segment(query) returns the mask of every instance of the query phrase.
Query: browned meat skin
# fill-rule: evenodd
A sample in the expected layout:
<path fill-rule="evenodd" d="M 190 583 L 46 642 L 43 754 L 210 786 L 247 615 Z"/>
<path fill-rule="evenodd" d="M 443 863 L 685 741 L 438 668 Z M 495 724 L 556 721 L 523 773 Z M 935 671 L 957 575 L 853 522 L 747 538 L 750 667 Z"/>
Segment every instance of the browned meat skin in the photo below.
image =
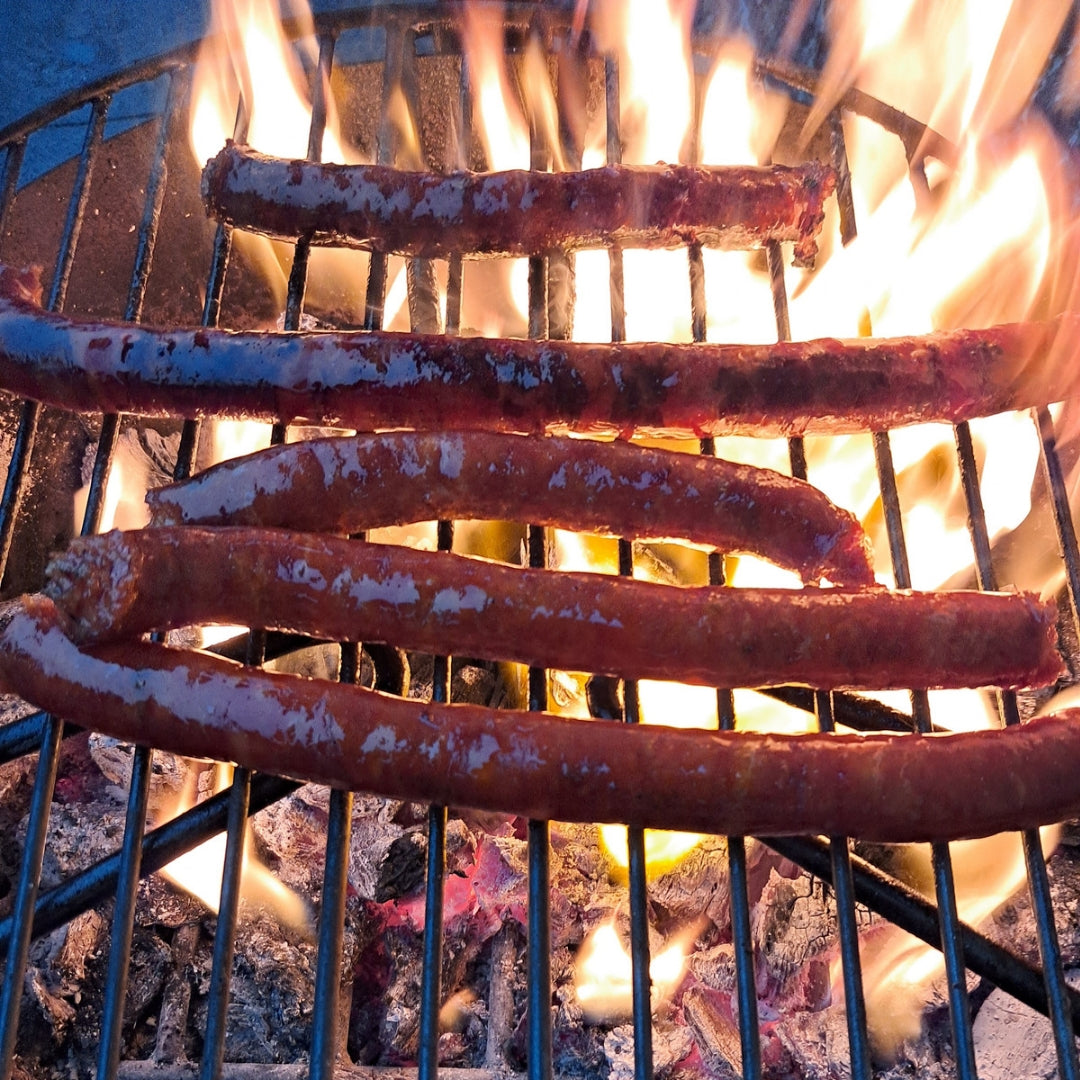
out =
<path fill-rule="evenodd" d="M 443 259 L 453 254 L 528 256 L 556 249 L 619 245 L 652 248 L 675 247 L 695 242 L 728 248 L 755 249 L 768 240 L 795 241 L 795 265 L 813 265 L 826 200 L 836 188 L 833 170 L 817 161 L 794 167 L 710 167 L 679 165 L 636 166 L 614 165 L 578 172 L 422 173 L 375 165 L 342 165 L 276 158 L 231 142 L 205 166 L 202 183 L 203 200 L 210 215 L 237 227 L 292 241 L 303 235 L 318 244 L 348 245 L 412 256 Z"/>
<path fill-rule="evenodd" d="M 799 683 L 822 689 L 872 689 L 1042 686 L 1065 670 L 1055 646 L 1055 608 L 1028 595 L 967 592 L 915 593 L 883 590 L 683 588 L 598 574 L 521 569 L 472 558 L 275 529 L 181 527 L 94 536 L 74 541 L 51 565 L 49 593 L 72 618 L 78 640 L 109 640 L 192 624 L 221 623 L 290 630 L 336 640 L 376 640 L 410 648 L 637 678 L 667 679 L 729 688 Z"/>
<path fill-rule="evenodd" d="M 798 572 L 807 583 L 826 577 L 834 584 L 865 585 L 874 581 L 868 541 L 856 519 L 812 486 L 773 471 L 700 456 L 636 446 L 556 437 L 524 437 L 484 433 L 433 434 L 397 432 L 377 435 L 327 438 L 279 446 L 221 464 L 185 482 L 152 491 L 147 497 L 155 524 L 237 524 L 278 526 L 313 532 L 347 532 L 438 518 L 527 520 L 539 524 L 641 539 L 684 539 L 730 551 L 751 552 Z"/>
<path fill-rule="evenodd" d="M 42 267 L 34 266 L 21 269 L 0 264 L 0 299 L 14 299 L 37 305 L 42 304 L 43 290 L 41 279 Z"/>
<path fill-rule="evenodd" d="M 191 756 L 236 761 L 252 768 L 396 798 L 511 813 L 537 819 L 628 822 L 635 825 L 736 835 L 829 834 L 889 842 L 961 839 L 1063 820 L 1080 814 L 1080 712 L 1075 710 L 1004 730 L 937 736 L 761 735 L 560 719 L 544 714 L 489 710 L 474 706 L 423 704 L 352 686 L 275 674 L 144 642 L 128 642 L 81 653 L 63 634 L 50 601 L 26 597 L 10 609 L 0 639 L 0 687 L 54 714 L 116 737 Z"/>
<path fill-rule="evenodd" d="M 842 342 L 829 339 L 764 346 L 647 343 L 593 344 L 382 333 L 240 333 L 206 330 L 155 330 L 127 324 L 70 320 L 14 298 L 0 301 L 0 389 L 77 412 L 131 412 L 150 417 L 231 417 L 340 426 L 359 429 L 486 430 L 526 433 L 567 430 L 585 434 L 787 435 L 878 430 L 933 420 L 952 422 L 1060 400 L 1076 391 L 1079 319 L 1074 314 L 1046 323 L 1010 324 L 985 330 L 945 332 L 918 337 Z"/>

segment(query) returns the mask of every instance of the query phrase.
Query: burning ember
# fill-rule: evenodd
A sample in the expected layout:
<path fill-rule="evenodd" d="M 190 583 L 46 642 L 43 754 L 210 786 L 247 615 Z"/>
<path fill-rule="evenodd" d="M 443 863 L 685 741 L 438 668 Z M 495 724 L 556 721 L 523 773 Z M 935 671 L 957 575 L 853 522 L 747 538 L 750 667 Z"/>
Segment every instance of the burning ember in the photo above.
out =
<path fill-rule="evenodd" d="M 806 3 L 786 5 L 776 48 L 761 56 L 718 8 L 685 0 L 578 3 L 568 12 L 470 2 L 432 29 L 386 15 L 386 63 L 351 63 L 349 30 L 318 34 L 309 12 L 248 0 L 222 0 L 196 64 L 187 118 L 192 155 L 199 169 L 231 140 L 270 157 L 390 169 L 420 177 L 422 201 L 355 173 L 366 210 L 431 215 L 425 243 L 454 217 L 455 182 L 487 216 L 506 211 L 509 172 L 558 173 L 576 213 L 585 169 L 653 198 L 661 175 L 778 177 L 820 161 L 831 167 L 799 174 L 806 223 L 740 221 L 735 239 L 710 232 L 681 195 L 662 207 L 665 219 L 522 253 L 508 227 L 479 260 L 349 234 L 296 230 L 297 244 L 252 221 L 223 224 L 217 241 L 249 275 L 218 293 L 222 323 L 260 331 L 415 331 L 442 337 L 368 361 L 346 337 L 353 367 L 382 364 L 382 390 L 417 382 L 439 424 L 456 426 L 450 374 L 424 385 L 435 351 L 475 337 L 511 340 L 490 345 L 506 430 L 532 430 L 505 387 L 545 382 L 514 353 L 517 338 L 551 339 L 543 365 L 590 343 L 658 342 L 653 380 L 669 391 L 681 377 L 659 366 L 670 345 L 897 338 L 1038 322 L 1076 313 L 1077 252 L 1071 155 L 1033 100 L 1070 17 L 1069 3 L 1050 3 L 1034 19 L 1021 4 L 828 4 L 826 57 L 815 75 L 792 62 L 818 32 Z M 1061 830 L 859 851 L 831 837 L 832 891 L 784 855 L 803 848 L 607 824 L 541 824 L 487 810 L 421 813 L 408 799 L 383 801 L 307 787 L 241 829 L 168 864 L 168 878 L 235 920 L 239 865 L 245 881 L 234 1001 L 244 1018 L 229 1035 L 223 1026 L 232 944 L 210 947 L 208 918 L 185 905 L 181 928 L 168 922 L 160 882 L 137 955 L 151 955 L 163 925 L 199 976 L 180 1006 L 167 978 L 133 977 L 140 1003 L 124 1056 L 253 1060 L 310 1054 L 314 1075 L 345 1056 L 364 1065 L 474 1068 L 607 1075 L 868 1075 L 872 1059 L 931 1074 L 953 1062 L 968 1076 L 974 1059 L 962 954 L 932 950 L 854 905 L 850 876 L 868 853 L 910 888 L 973 925 L 990 919 L 1057 845 Z M 891 590 L 1017 589 L 1055 598 L 1066 574 L 1055 547 L 1045 556 L 1026 543 L 1048 511 L 1031 416 L 1008 412 L 956 424 L 917 424 L 892 432 L 758 438 L 700 426 L 705 442 L 643 432 L 664 422 L 607 424 L 636 443 L 805 477 L 871 539 L 864 580 Z M 983 729 L 1025 718 L 1049 697 L 977 690 L 879 691 L 838 680 L 839 692 L 700 686 L 527 666 L 507 644 L 485 662 L 328 645 L 327 636 L 283 669 L 393 684 L 409 698 L 558 713 L 566 730 L 616 716 L 650 726 L 793 734 L 903 717 L 921 731 Z M 448 528 L 407 516 L 364 530 L 369 540 L 556 570 L 635 578 L 655 585 L 826 592 L 848 583 L 756 555 L 644 532 L 642 541 L 485 520 L 540 512 L 523 506 Z M 278 398 L 305 423 L 272 425 L 211 416 L 183 473 L 277 443 L 352 433 L 353 413 L 316 429 L 304 395 L 329 396 L 325 368 Z M 100 470 L 75 510 L 100 529 L 145 527 L 144 493 L 161 482 L 133 425 L 103 489 Z M 32 1040 L 72 1044 L 77 964 L 61 947 L 31 955 Z M 315 996 L 317 1035 L 260 1033 L 249 998 L 278 977 L 243 940 L 246 929 L 289 970 L 280 1011 L 302 1015 Z M 184 795 L 155 798 L 150 817 L 162 823 L 228 789 L 242 821 L 251 774 L 197 790 L 202 768 L 176 760 Z M 399 496 L 425 467 L 438 484 L 465 471 L 465 445 L 441 434 L 438 469 L 402 452 L 390 487 Z M 489 601 L 480 585 L 438 591 L 438 614 L 465 621 Z M 400 610 L 420 588 L 402 572 L 352 583 Z M 1056 94 L 1051 120 L 1076 108 L 1076 48 L 1039 95 Z M 62 769 L 60 799 L 100 809 L 113 795 Z M 350 185 L 349 174 L 293 166 L 286 191 Z M 313 558 L 276 568 L 296 588 L 332 590 Z M 1050 372 L 1027 364 L 1009 375 L 1030 401 L 1046 404 Z M 94 744 L 87 768 L 122 784 L 136 770 Z M 200 627 L 197 645 L 231 647 L 244 627 Z M 499 748 L 493 734 L 466 757 L 471 784 Z M 394 750 L 389 720 L 362 744 L 366 758 Z M 1073 438 L 1074 400 L 1052 407 L 1062 442 Z M 213 353 L 214 288 L 195 347 Z M 156 1003 L 187 1035 L 150 1033 Z M 256 627 L 240 655 L 265 660 L 266 635 Z M 307 914 L 318 895 L 321 921 L 317 958 Z M 605 784 L 599 767 L 580 785 L 584 802 Z M 624 379 L 661 400 L 661 389 L 628 368 Z M 602 464 L 582 484 L 615 487 Z M 323 868 L 323 829 L 341 845 Z M 614 629 L 596 610 L 581 633 Z M 157 437 L 175 461 L 176 429 Z M 259 498 L 287 486 L 284 466 Z M 338 720 L 324 709 L 309 736 Z M 105 929 L 86 923 L 96 950 Z M 198 683 L 226 678 L 207 666 Z M 946 996 L 953 1028 L 942 1039 Z"/>

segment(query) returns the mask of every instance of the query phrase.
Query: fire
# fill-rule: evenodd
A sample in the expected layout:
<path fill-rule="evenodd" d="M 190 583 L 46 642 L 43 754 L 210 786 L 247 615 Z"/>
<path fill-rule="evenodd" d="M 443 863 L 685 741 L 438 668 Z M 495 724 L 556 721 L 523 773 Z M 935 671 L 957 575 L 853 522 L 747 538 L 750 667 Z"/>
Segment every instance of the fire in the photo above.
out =
<path fill-rule="evenodd" d="M 594 1023 L 610 1021 L 630 1015 L 632 1002 L 632 967 L 631 958 L 618 933 L 614 920 L 609 920 L 597 927 L 586 939 L 579 952 L 577 960 L 577 998 L 587 1021 Z M 673 941 L 651 959 L 649 967 L 654 1006 L 674 993 L 682 979 L 687 951 L 692 943 L 692 932 Z"/>
<path fill-rule="evenodd" d="M 941 952 L 890 926 L 862 943 L 861 954 L 870 1036 L 877 1057 L 882 1060 L 893 1058 L 903 1043 L 919 1036 L 927 986 L 943 977 L 945 970 Z M 956 883 L 958 918 L 971 925 L 979 925 L 1024 885 L 1027 872 L 1019 834 L 1003 834 L 983 840 L 950 843 L 949 847 Z M 906 882 L 928 897 L 934 897 L 933 875 L 929 845 L 913 845 L 903 850 L 903 865 L 898 873 Z M 1047 857 L 1056 846 L 1061 832 L 1059 826 L 1041 829 L 1042 849 Z M 834 971 L 833 982 L 837 995 L 842 997 L 838 971 Z"/>
<path fill-rule="evenodd" d="M 192 92 L 190 139 L 194 159 L 200 168 L 233 136 L 238 115 L 245 114 L 247 144 L 264 152 L 291 158 L 306 158 L 312 114 L 311 93 L 305 69 L 316 70 L 317 57 L 311 13 L 302 2 L 288 4 L 288 13 L 300 30 L 294 39 L 287 37 L 283 27 L 284 13 L 277 0 L 214 0 L 210 31 L 200 50 Z M 351 312 L 361 312 L 364 299 L 361 283 L 367 278 L 367 254 L 343 249 L 315 249 L 311 252 L 308 303 L 316 307 L 344 307 Z M 293 247 L 237 230 L 233 240 L 263 275 L 279 309 L 283 309 Z M 361 154 L 344 139 L 332 94 L 326 86 L 327 123 L 320 150 L 322 161 L 361 162 Z"/>
<path fill-rule="evenodd" d="M 306 932 L 311 931 L 311 913 L 302 898 L 282 883 L 255 855 L 250 830 L 246 835 L 240 882 L 240 897 L 251 906 L 262 906 L 273 912 L 284 925 Z M 221 893 L 227 836 L 221 833 L 181 855 L 160 872 L 163 876 L 201 901 L 210 911 L 217 912 Z M 186 788 L 177 797 L 176 805 L 163 811 L 160 816 L 162 821 L 175 817 L 195 804 L 197 800 L 198 775 L 193 769 L 188 771 Z M 225 790 L 232 778 L 232 767 L 222 765 L 214 767 L 213 789 L 210 794 Z"/>

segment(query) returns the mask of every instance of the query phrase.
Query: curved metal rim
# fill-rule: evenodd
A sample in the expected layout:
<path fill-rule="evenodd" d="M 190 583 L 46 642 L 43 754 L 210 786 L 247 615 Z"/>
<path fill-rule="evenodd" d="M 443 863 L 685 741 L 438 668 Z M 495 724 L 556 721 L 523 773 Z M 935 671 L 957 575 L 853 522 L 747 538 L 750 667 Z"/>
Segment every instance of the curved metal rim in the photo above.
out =
<path fill-rule="evenodd" d="M 101 97 L 110 95 L 140 83 L 151 81 L 193 60 L 200 43 L 196 41 L 176 49 L 145 59 L 119 72 L 109 74 L 64 94 L 50 102 L 33 110 L 0 131 L 0 150 L 25 138 L 63 116 Z"/>

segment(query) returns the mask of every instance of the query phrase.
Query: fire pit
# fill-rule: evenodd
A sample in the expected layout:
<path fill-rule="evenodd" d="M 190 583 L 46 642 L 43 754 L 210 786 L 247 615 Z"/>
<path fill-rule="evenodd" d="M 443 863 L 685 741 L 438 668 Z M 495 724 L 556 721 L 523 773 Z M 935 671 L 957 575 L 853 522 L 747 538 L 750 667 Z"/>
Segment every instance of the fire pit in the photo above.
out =
<path fill-rule="evenodd" d="M 483 819 L 307 788 L 289 803 L 297 783 L 239 769 L 228 788 L 146 832 L 170 758 L 68 739 L 61 719 L 30 713 L 0 727 L 0 751 L 9 763 L 37 749 L 36 776 L 10 766 L 12 804 L 25 808 L 25 840 L 4 862 L 19 873 L 0 932 L 8 957 L 0 1011 L 2 1071 L 33 1070 L 45 1020 L 59 1031 L 100 1026 L 99 1075 L 194 1075 L 184 1059 L 201 1056 L 203 1075 L 242 1075 L 260 1053 L 311 1062 L 280 1075 L 352 1075 L 350 1062 L 432 1076 L 448 1060 L 476 1078 L 503 1073 L 774 1075 L 871 1075 L 872 1043 L 859 941 L 868 911 L 942 949 L 947 981 L 943 1058 L 963 1077 L 976 1075 L 969 983 L 981 978 L 1049 1016 L 1062 1076 L 1074 1076 L 1080 1000 L 1065 982 L 1051 889 L 1037 833 L 1024 833 L 1023 847 L 1040 962 L 1037 967 L 961 923 L 948 845 L 934 845 L 928 866 L 936 906 L 837 837 L 709 842 L 680 869 L 649 877 L 642 830 L 629 830 L 625 891 L 613 884 L 591 828 Z M 306 241 L 259 256 L 249 237 L 205 220 L 186 132 L 207 140 L 188 53 L 89 92 L 82 155 L 35 184 L 17 191 L 27 138 L 69 110 L 69 101 L 0 135 L 0 253 L 7 263 L 54 262 L 45 303 L 50 310 L 167 325 L 299 330 L 307 318 L 335 327 L 621 339 L 641 335 L 642 308 L 670 306 L 659 285 L 670 269 L 641 271 L 631 251 L 556 253 L 534 256 L 515 270 L 490 262 L 315 251 Z M 653 150 L 633 106 L 627 51 L 571 6 L 512 4 L 494 31 L 471 10 L 400 6 L 321 18 L 305 53 L 313 103 L 297 155 L 337 156 L 323 137 L 336 109 L 355 155 L 398 166 L 580 168 L 598 129 L 604 158 L 675 156 L 682 150 Z M 853 286 L 826 258 L 856 238 L 856 208 L 843 116 L 868 119 L 906 160 L 917 196 L 932 205 L 946 199 L 935 169 L 958 167 L 958 150 L 935 132 L 846 85 L 835 67 L 847 46 L 842 36 L 821 73 L 782 59 L 752 61 L 751 75 L 791 101 L 775 152 L 827 160 L 838 176 L 837 218 L 823 233 L 823 269 L 793 283 L 776 240 L 733 268 L 694 242 L 677 254 L 684 287 L 661 337 L 738 337 L 745 327 L 738 309 L 717 317 L 716 279 L 745 307 L 762 300 L 773 321 L 761 337 L 807 336 L 804 297 Z M 84 420 L 31 404 L 5 405 L 4 449 L 11 462 L 0 514 L 6 596 L 39 588 L 46 554 L 71 527 L 69 493 L 84 472 L 90 489 L 81 531 L 102 529 L 111 474 L 133 458 L 181 477 L 209 462 L 198 424 L 145 423 L 113 415 Z M 982 458 L 992 437 L 976 422 L 896 468 L 893 450 L 907 435 L 860 437 L 879 495 L 859 516 L 876 529 L 882 573 L 902 589 L 912 586 L 910 501 L 931 506 L 950 497 L 916 487 L 928 468 L 959 478 L 958 514 L 971 520 L 967 558 L 945 572 L 994 591 L 1009 549 L 992 547 Z M 518 693 L 529 709 L 568 708 L 635 721 L 652 716 L 651 689 L 530 670 L 519 687 L 490 666 L 344 646 L 328 655 L 341 676 L 419 698 L 499 704 Z M 591 903 L 618 909 L 631 960 L 631 1005 L 594 1039 L 570 970 Z M 256 834 L 286 879 L 319 903 L 317 946 L 239 909 L 246 817 L 268 808 Z M 780 687 L 771 697 L 831 726 L 927 731 L 950 720 L 921 691 L 900 702 Z M 1023 421 L 1037 433 L 1041 464 L 1029 529 L 1052 521 L 1064 558 L 1051 551 L 1051 567 L 1074 595 L 1080 567 L 1057 431 L 1067 422 L 1041 407 Z M 225 866 L 212 953 L 192 907 L 150 874 L 224 829 Z M 427 542 L 513 556 L 522 545 L 530 566 L 571 568 L 592 543 L 521 525 L 484 535 L 440 523 Z M 118 853 L 49 863 L 80 803 L 101 807 L 98 774 L 128 787 Z M 649 956 L 698 902 L 706 918 L 673 1011 L 653 1005 Z M 760 568 L 659 549 L 642 553 L 624 542 L 598 555 L 624 576 L 647 563 L 659 572 L 749 583 Z M 110 94 L 149 77 L 168 84 L 161 123 L 103 140 Z M 512 71 L 529 106 L 520 161 L 494 140 L 483 97 Z M 840 440 L 792 441 L 763 453 L 825 487 Z M 248 663 L 292 655 L 308 642 L 257 633 L 218 646 Z M 41 972 L 85 969 L 108 941 L 94 1002 L 72 1001 Z M 232 98 L 200 157 L 211 156 L 231 134 L 259 145 L 256 118 Z M 235 1033 L 270 1011 L 310 1025 L 310 1037 L 239 1041 Z M 158 958 L 135 915 L 148 892 L 169 910 L 171 952 Z M 724 690 L 711 696 L 712 721 L 731 728 L 756 707 Z M 699 12 L 693 62 L 704 65 L 727 35 Z M 797 982 L 803 1020 L 779 1026 L 770 1011 L 778 986 L 790 997 Z M 1005 725 L 1027 718 L 1039 702 L 1005 692 L 993 703 Z M 903 314 L 854 305 L 862 333 L 902 324 Z M 946 317 L 990 318 L 971 289 L 953 297 Z M 30 955 L 31 941 L 71 923 L 55 956 Z M 716 160 L 706 129 L 687 138 L 686 160 Z M 800 917 L 836 941 L 816 951 L 791 929 Z M 316 857 L 303 846 L 326 825 L 325 851 Z M 479 967 L 490 976 L 486 999 L 471 989 Z M 700 86 L 690 108 L 708 114 L 711 101 Z M 1012 570 L 1002 584 L 1044 588 Z M 997 319 L 1024 317 L 1010 295 Z M 497 107 L 512 114 L 522 102 L 512 90 Z M 265 285 L 258 260 L 268 260 L 277 283 Z M 798 1050 L 833 1041 L 830 1056 Z M 296 865 L 324 857 L 323 875 Z M 494 75 L 482 71 L 486 33 Z M 1071 656 L 1071 615 L 1061 633 Z M 86 1030 L 65 1045 L 94 1043 Z M 589 290 L 599 273 L 601 303 Z"/>

